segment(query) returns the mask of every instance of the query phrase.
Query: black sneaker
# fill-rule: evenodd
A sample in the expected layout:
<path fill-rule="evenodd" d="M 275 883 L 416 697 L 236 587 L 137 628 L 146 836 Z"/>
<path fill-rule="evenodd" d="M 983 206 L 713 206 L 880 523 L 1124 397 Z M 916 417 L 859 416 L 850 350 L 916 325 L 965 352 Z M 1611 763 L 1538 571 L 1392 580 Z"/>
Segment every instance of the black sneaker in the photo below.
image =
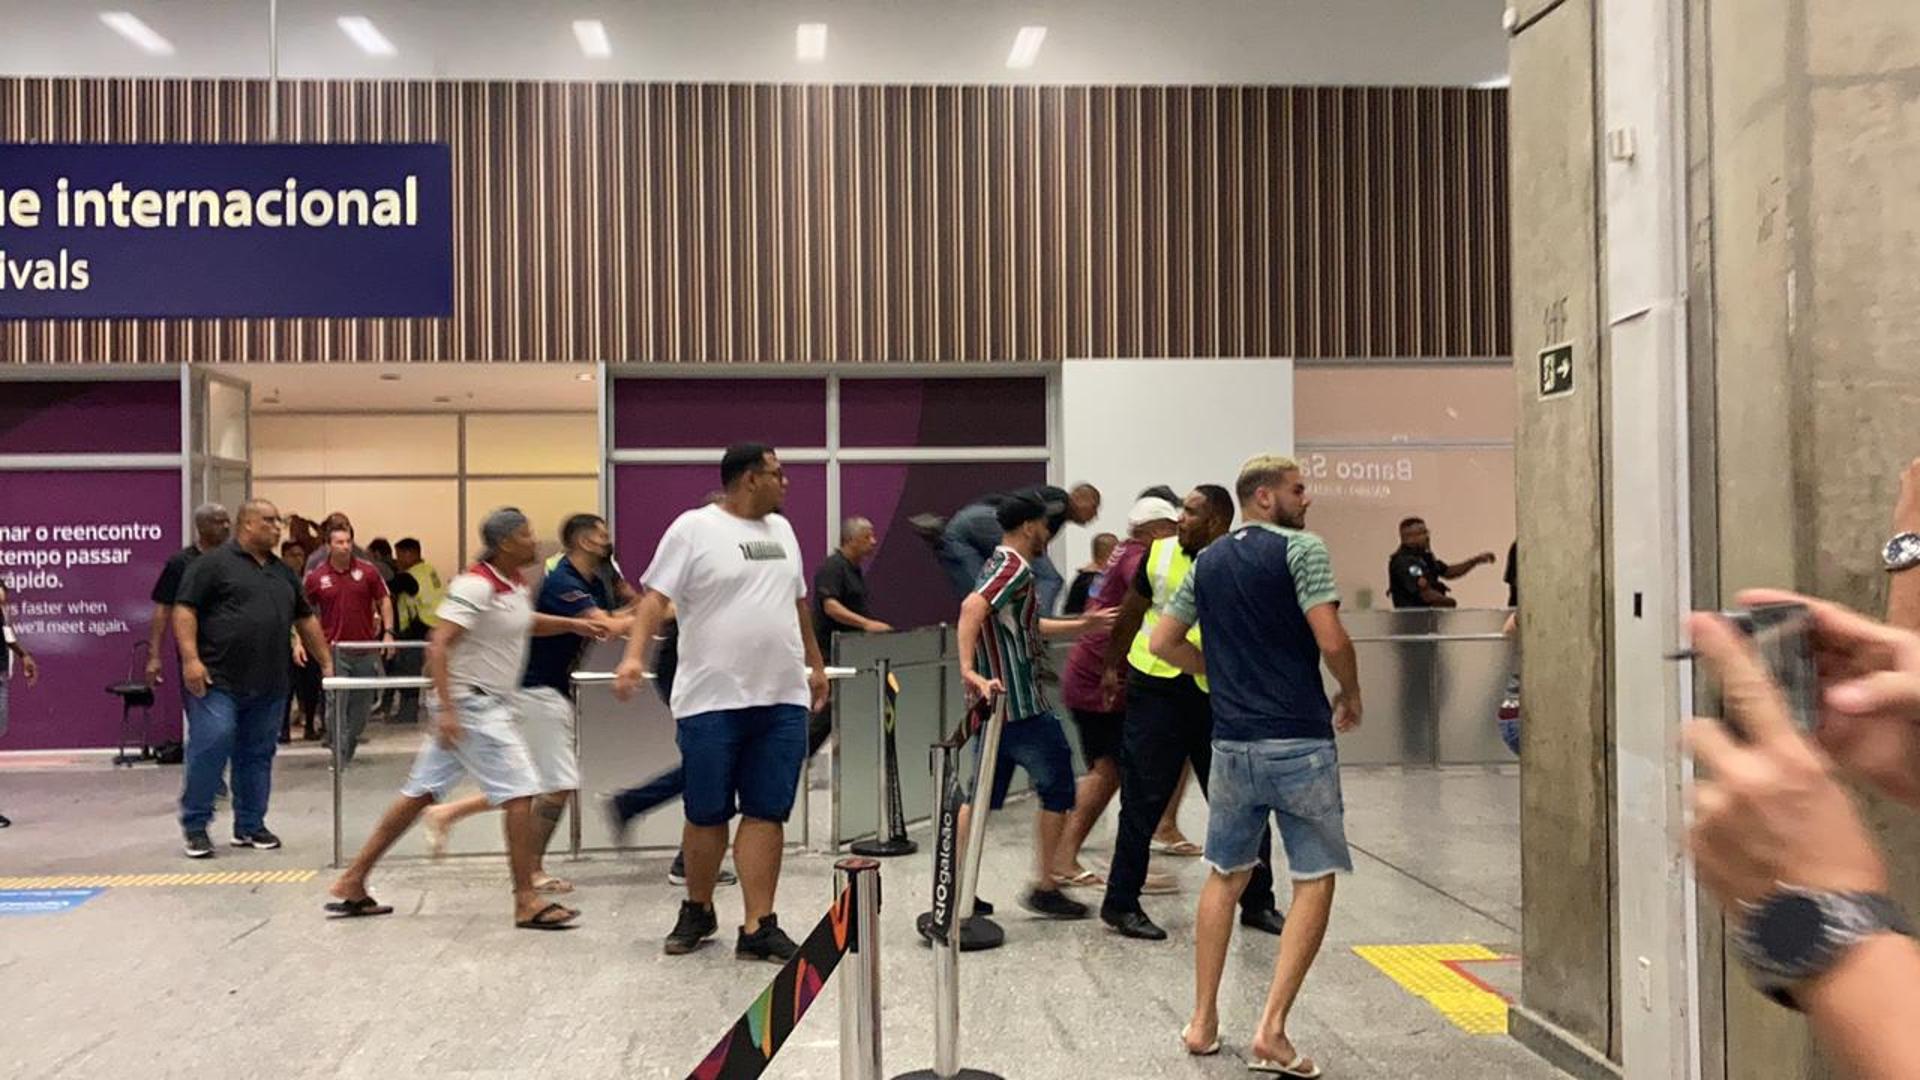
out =
<path fill-rule="evenodd" d="M 281 839 L 263 827 L 250 832 L 234 831 L 231 842 L 232 846 L 238 848 L 252 848 L 262 850 L 273 850 L 282 847 Z"/>
<path fill-rule="evenodd" d="M 185 843 L 184 850 L 187 857 L 197 859 L 211 858 L 214 854 L 214 848 L 206 830 L 196 830 L 185 833 Z"/>
<path fill-rule="evenodd" d="M 742 928 L 737 939 L 735 954 L 738 959 L 754 959 L 783 964 L 797 954 L 798 946 L 778 927 L 776 915 L 769 914 L 762 919 L 758 929 L 750 935 Z"/>
<path fill-rule="evenodd" d="M 682 901 L 675 928 L 665 940 L 664 952 L 669 955 L 683 955 L 694 951 L 705 939 L 717 932 L 717 919 L 712 907 L 698 904 L 692 901 Z"/>
<path fill-rule="evenodd" d="M 1021 906 L 1030 912 L 1047 918 L 1067 920 L 1088 918 L 1089 910 L 1086 905 L 1067 897 L 1059 889 L 1029 889 L 1021 898 Z"/>
<path fill-rule="evenodd" d="M 668 879 L 669 884 L 676 887 L 683 887 L 686 883 L 684 856 L 678 852 L 669 870 Z M 737 875 L 723 865 L 717 872 L 715 886 L 731 886 L 738 883 Z"/>
<path fill-rule="evenodd" d="M 947 523 L 947 518 L 935 514 L 925 513 L 910 517 L 907 523 L 923 540 L 936 549 L 941 545 Z"/>

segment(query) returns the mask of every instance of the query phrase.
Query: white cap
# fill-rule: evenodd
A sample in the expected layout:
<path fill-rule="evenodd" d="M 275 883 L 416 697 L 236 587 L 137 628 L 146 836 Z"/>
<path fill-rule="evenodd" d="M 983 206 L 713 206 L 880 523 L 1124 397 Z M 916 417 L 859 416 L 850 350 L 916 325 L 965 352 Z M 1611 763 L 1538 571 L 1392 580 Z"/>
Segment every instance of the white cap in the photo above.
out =
<path fill-rule="evenodd" d="M 1129 527 L 1136 527 L 1156 521 L 1177 522 L 1180 515 L 1179 511 L 1173 504 L 1162 498 L 1150 496 L 1138 500 L 1130 510 L 1128 518 Z"/>

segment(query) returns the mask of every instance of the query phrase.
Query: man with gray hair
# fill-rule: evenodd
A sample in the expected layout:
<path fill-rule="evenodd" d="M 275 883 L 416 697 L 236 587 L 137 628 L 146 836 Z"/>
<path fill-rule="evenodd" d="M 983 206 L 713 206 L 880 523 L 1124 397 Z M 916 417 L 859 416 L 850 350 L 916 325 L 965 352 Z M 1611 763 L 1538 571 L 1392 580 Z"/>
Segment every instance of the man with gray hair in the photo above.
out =
<path fill-rule="evenodd" d="M 533 881 L 538 861 L 533 802 L 543 789 L 514 709 L 531 635 L 579 634 L 605 640 L 609 630 L 597 620 L 536 614 L 521 574 L 536 557 L 536 543 L 526 516 L 515 508 L 501 508 L 490 513 L 481 525 L 481 559 L 449 584 L 430 641 L 426 670 L 433 683 L 433 722 L 398 798 L 388 809 L 354 861 L 332 885 L 326 911 L 341 918 L 391 914 L 392 908 L 371 898 L 366 881 L 379 860 L 429 806 L 444 800 L 463 775 L 473 778 L 490 804 L 503 809 L 516 927 L 549 931 L 572 924 L 580 912 L 558 903 L 544 902 Z"/>
<path fill-rule="evenodd" d="M 193 514 L 195 540 L 167 560 L 151 594 L 154 606 L 149 630 L 145 677 L 149 687 L 162 682 L 162 646 L 166 632 L 172 624 L 173 608 L 180 584 L 189 565 L 202 554 L 224 544 L 231 534 L 231 521 L 228 510 L 218 502 L 206 502 L 196 508 Z"/>
<path fill-rule="evenodd" d="M 888 632 L 891 626 L 870 616 L 868 589 L 861 566 L 878 546 L 874 527 L 868 519 L 854 515 L 843 522 L 839 548 L 824 561 L 815 573 L 813 595 L 815 635 L 824 652 L 828 651 L 833 633 Z"/>

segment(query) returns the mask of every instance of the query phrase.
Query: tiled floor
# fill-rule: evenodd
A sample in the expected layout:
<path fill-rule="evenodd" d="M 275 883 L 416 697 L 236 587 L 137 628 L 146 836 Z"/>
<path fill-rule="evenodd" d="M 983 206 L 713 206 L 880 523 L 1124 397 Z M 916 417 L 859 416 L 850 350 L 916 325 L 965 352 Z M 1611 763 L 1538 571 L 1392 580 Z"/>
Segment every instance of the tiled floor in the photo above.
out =
<path fill-rule="evenodd" d="M 733 960 L 728 938 L 739 915 L 732 889 L 721 894 L 722 944 L 679 959 L 659 952 L 679 895 L 665 883 L 666 857 L 604 854 L 556 867 L 579 883 L 580 930 L 536 935 L 510 927 L 501 859 L 397 860 L 374 880 L 377 895 L 400 909 L 391 919 L 328 923 L 319 911 L 329 876 L 232 884 L 119 883 L 67 913 L 0 918 L 0 978 L 8 989 L 0 1077 L 683 1077 L 776 970 Z M 1502 1035 L 1470 1035 L 1352 951 L 1358 945 L 1477 943 L 1506 954 L 1518 943 L 1517 773 L 1512 770 L 1349 770 L 1345 790 L 1358 873 L 1341 884 L 1329 939 L 1294 1018 L 1293 1034 L 1337 1078 L 1543 1077 L 1557 1075 Z M 1188 1059 L 1174 1043 L 1190 1001 L 1192 899 L 1205 870 L 1194 860 L 1160 860 L 1187 886 L 1184 894 L 1146 900 L 1173 940 L 1152 945 L 1118 939 L 1095 923 L 1036 923 L 1012 909 L 1028 856 L 1029 809 L 1016 805 L 991 828 L 982 891 L 1003 904 L 1008 946 L 962 959 L 964 1061 L 1014 1080 L 1244 1076 L 1243 1041 L 1262 999 L 1274 952 L 1273 938 L 1238 936 L 1227 974 L 1226 1054 Z M 171 816 L 178 769 L 0 765 L 0 805 L 18 824 L 0 833 L 0 877 L 309 870 L 325 867 L 331 838 L 326 761 L 310 753 L 282 757 L 272 825 L 288 842 L 279 853 L 220 851 L 210 865 L 180 858 Z M 930 885 L 925 855 L 887 863 L 883 914 L 885 1049 L 889 1074 L 931 1065 L 931 966 L 910 928 Z M 766 1076 L 837 1078 L 837 990 L 830 985 Z M 827 907 L 831 860 L 794 854 L 780 895 L 784 923 L 799 937 Z M 380 796 L 372 780 L 403 768 L 406 740 L 390 736 L 356 779 L 347 847 L 356 846 Z M 1190 834 L 1200 836 L 1205 806 L 1195 795 L 1186 808 Z M 1511 993 L 1516 969 L 1485 980 Z M 498 827 L 483 818 L 464 827 L 477 835 Z M 420 842 L 410 837 L 397 854 L 418 856 Z"/>

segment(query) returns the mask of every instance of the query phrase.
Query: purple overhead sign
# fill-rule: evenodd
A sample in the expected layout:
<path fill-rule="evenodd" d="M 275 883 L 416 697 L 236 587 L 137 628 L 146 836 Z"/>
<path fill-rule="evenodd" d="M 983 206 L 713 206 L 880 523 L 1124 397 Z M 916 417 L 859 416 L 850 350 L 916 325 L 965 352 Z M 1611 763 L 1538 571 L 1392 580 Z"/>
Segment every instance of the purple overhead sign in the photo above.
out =
<path fill-rule="evenodd" d="M 453 314 L 452 163 L 446 144 L 0 144 L 0 318 L 445 317 Z"/>

